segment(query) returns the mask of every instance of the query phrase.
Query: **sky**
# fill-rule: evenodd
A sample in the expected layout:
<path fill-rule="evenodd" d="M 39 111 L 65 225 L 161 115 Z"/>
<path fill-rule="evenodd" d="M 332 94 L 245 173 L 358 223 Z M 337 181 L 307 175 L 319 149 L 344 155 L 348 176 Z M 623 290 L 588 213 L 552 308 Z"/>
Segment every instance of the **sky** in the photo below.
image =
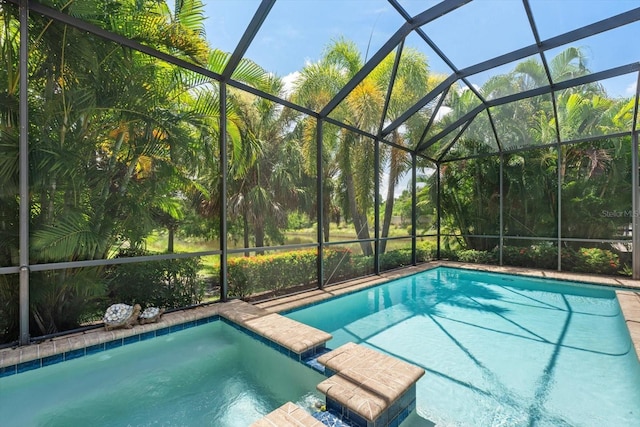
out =
<path fill-rule="evenodd" d="M 341 37 L 354 41 L 358 46 L 364 59 L 371 57 L 405 21 L 386 0 L 277 0 L 246 55 L 264 68 L 282 77 L 286 77 L 303 68 L 306 63 L 317 61 L 328 44 Z M 476 0 L 423 27 L 424 30 L 459 69 L 531 44 L 535 42 L 521 0 Z M 529 0 L 540 36 L 544 40 L 588 24 L 640 6 L 640 0 Z M 207 0 L 205 12 L 207 16 L 206 33 L 211 45 L 225 51 L 232 52 L 259 5 L 260 0 Z M 614 31 L 577 42 L 587 55 L 588 67 L 595 72 L 611 67 L 639 61 L 640 57 L 640 42 L 620 44 L 620 40 L 638 40 L 640 33 L 640 22 Z M 452 70 L 416 35 L 411 34 L 405 44 L 426 54 L 433 72 L 451 74 Z M 603 82 L 611 96 L 630 96 L 635 90 L 636 74 Z M 412 16 L 438 2 L 432 0 L 399 0 Z M 484 73 L 471 78 L 474 85 L 481 85 L 491 74 Z M 548 59 L 564 49 L 560 48 L 547 52 Z M 506 72 L 516 64 L 509 64 L 499 72 Z"/>
<path fill-rule="evenodd" d="M 343 37 L 356 43 L 364 60 L 372 56 L 405 22 L 395 9 L 385 0 L 277 0 L 245 56 L 284 79 L 288 88 L 305 64 L 318 61 L 327 45 L 333 40 Z M 521 0 L 475 0 L 422 27 L 425 32 L 454 64 L 459 70 L 536 42 Z M 640 7 L 640 0 L 529 0 L 539 34 L 542 41 L 589 24 Z M 229 52 L 233 51 L 260 4 L 260 0 L 205 0 L 207 20 L 206 33 L 211 46 Z M 587 65 L 593 72 L 640 61 L 640 22 L 629 26 L 576 42 L 587 56 Z M 413 48 L 427 55 L 431 72 L 448 75 L 454 72 L 417 34 L 413 33 L 405 40 L 405 47 Z M 637 72 L 602 82 L 611 97 L 630 97 L 636 92 Z M 437 0 L 399 0 L 409 14 L 413 16 L 437 4 Z M 517 64 L 507 64 L 497 69 L 468 77 L 471 83 L 478 88 L 493 74 L 508 73 Z M 404 176 L 396 190 L 398 194 L 407 187 L 408 176 Z M 562 47 L 546 52 L 548 61 L 566 47 Z"/>

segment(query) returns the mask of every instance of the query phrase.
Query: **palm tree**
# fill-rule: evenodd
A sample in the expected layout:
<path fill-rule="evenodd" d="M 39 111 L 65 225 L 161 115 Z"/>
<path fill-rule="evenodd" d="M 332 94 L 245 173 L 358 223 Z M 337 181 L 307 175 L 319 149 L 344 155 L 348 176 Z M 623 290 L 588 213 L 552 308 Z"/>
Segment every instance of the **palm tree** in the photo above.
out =
<path fill-rule="evenodd" d="M 297 142 L 289 137 L 289 131 L 292 127 L 294 116 L 290 110 L 275 103 L 250 94 L 234 91 L 231 95 L 242 123 L 241 133 L 244 141 L 255 141 L 258 148 L 246 161 L 246 169 L 234 175 L 230 183 L 229 208 L 232 215 L 242 219 L 244 248 L 250 248 L 249 235 L 253 231 L 256 248 L 265 247 L 265 238 L 268 234 L 273 239 L 282 239 L 279 230 L 287 226 L 288 210 L 297 208 L 303 196 L 303 189 L 299 186 L 303 179 L 302 162 Z M 266 92 L 283 95 L 284 87 L 282 79 L 270 75 L 265 84 Z"/>
<path fill-rule="evenodd" d="M 32 19 L 30 70 L 30 143 L 32 210 L 31 262 L 68 261 L 109 258 L 123 243 L 137 247 L 158 223 L 156 214 L 159 210 L 179 220 L 179 210 L 175 209 L 177 197 L 192 181 L 192 170 L 182 162 L 206 134 L 202 131 L 205 119 L 194 110 L 193 83 L 185 73 L 142 54 L 91 36 L 67 26 L 34 15 Z M 74 309 L 91 310 L 87 303 L 104 291 L 100 268 L 84 268 L 32 274 L 32 313 L 41 333 L 54 332 L 77 322 L 78 314 Z M 145 25 L 164 30 L 157 33 L 150 31 L 145 43 L 200 63 L 209 59 L 195 21 L 188 19 L 184 1 L 174 16 L 166 14 L 158 21 L 157 2 L 124 2 L 120 9 L 110 6 L 110 15 L 100 24 L 107 29 L 128 32 L 141 37 Z M 172 42 L 177 28 L 182 28 L 180 41 Z"/>
<path fill-rule="evenodd" d="M 3 3 L 0 7 L 0 266 L 18 265 L 19 244 L 18 227 L 19 200 L 17 196 L 19 192 L 18 167 L 19 111 L 18 85 L 19 81 L 18 63 L 19 53 L 19 22 L 17 18 L 17 8 L 12 4 Z M 19 298 L 19 291 L 18 275 L 0 275 L 0 343 L 14 340 L 18 336 L 19 322 L 18 302 Z"/>
<path fill-rule="evenodd" d="M 428 62 L 425 55 L 411 48 L 406 48 L 402 52 L 386 116 L 385 122 L 393 121 L 405 111 L 438 83 L 438 80 L 429 75 Z M 381 162 L 389 165 L 386 184 L 387 192 L 385 199 L 385 210 L 380 234 L 382 238 L 388 237 L 392 217 L 395 198 L 395 189 L 403 174 L 412 166 L 407 152 L 381 144 Z M 399 146 L 409 146 L 421 137 L 423 123 L 428 122 L 427 111 L 423 110 L 408 120 L 402 132 L 399 128 L 394 129 L 391 135 L 392 142 Z M 379 82 L 380 87 L 390 83 L 392 65 L 395 60 L 395 53 L 387 57 L 372 73 Z M 384 253 L 386 249 L 386 240 L 381 240 L 380 245 L 380 252 Z"/>
<path fill-rule="evenodd" d="M 373 141 L 352 132 L 326 124 L 323 129 L 323 174 L 321 178 L 325 184 L 338 181 L 345 192 L 346 197 L 344 209 L 353 222 L 358 240 L 365 240 L 370 238 L 367 213 L 372 206 L 373 194 Z M 295 84 L 294 101 L 304 106 L 318 111 L 326 105 L 339 91 L 363 66 L 363 58 L 354 43 L 340 38 L 328 46 L 320 60 L 316 63 L 305 66 Z M 371 75 L 361 82 L 331 114 L 332 117 L 360 128 L 375 133 L 380 120 L 385 91 Z M 309 154 L 308 159 L 315 158 L 315 134 L 312 130 L 315 125 L 311 120 L 306 120 L 302 151 Z M 331 212 L 331 186 L 325 186 L 323 205 L 324 212 Z M 325 215 L 325 222 L 322 226 L 325 241 L 329 241 L 329 215 Z M 370 243 L 363 241 L 361 247 L 364 254 L 370 255 L 373 251 Z M 312 176 L 316 174 L 314 162 L 307 162 L 305 166 L 307 173 Z"/>

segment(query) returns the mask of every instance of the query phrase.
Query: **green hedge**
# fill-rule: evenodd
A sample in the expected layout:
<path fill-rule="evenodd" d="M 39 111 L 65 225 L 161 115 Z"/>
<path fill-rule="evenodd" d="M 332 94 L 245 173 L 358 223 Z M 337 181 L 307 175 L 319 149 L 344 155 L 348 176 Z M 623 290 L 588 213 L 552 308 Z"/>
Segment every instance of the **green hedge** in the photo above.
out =
<path fill-rule="evenodd" d="M 627 275 L 625 268 L 618 254 L 608 249 L 594 248 L 584 248 L 574 249 L 570 247 L 562 247 L 562 271 L 582 272 L 595 274 L 616 275 Z M 503 246 L 503 264 L 505 265 L 557 270 L 558 255 L 556 246 L 548 244 L 526 246 Z M 466 250 L 446 250 L 441 247 L 441 258 L 453 261 L 488 264 L 495 265 L 499 263 L 499 251 L 497 247 L 490 251 Z M 417 262 L 423 262 L 437 259 L 436 243 L 430 242 L 419 242 L 417 246 Z"/>
<path fill-rule="evenodd" d="M 618 255 L 610 250 L 597 248 L 581 248 L 576 250 L 566 246 L 562 251 L 562 270 L 595 274 L 602 274 L 611 275 L 624 274 L 622 265 Z M 553 270 L 557 269 L 558 255 L 556 246 L 544 244 L 524 247 L 503 246 L 503 265 Z M 453 254 L 449 254 L 448 259 L 471 263 L 498 264 L 499 260 L 499 251 L 496 247 L 493 251 L 460 250 Z"/>
<path fill-rule="evenodd" d="M 246 298 L 259 293 L 270 292 L 274 295 L 282 294 L 288 288 L 317 285 L 317 249 L 309 249 L 246 257 L 228 258 L 228 281 L 230 297 Z M 373 256 L 354 255 L 348 248 L 332 248 L 323 249 L 325 279 L 333 283 L 372 274 Z M 563 252 L 563 270 L 585 272 L 600 274 L 616 274 L 620 269 L 619 257 L 610 251 L 595 248 L 575 250 L 565 248 Z M 548 269 L 555 269 L 557 265 L 557 256 L 556 247 L 551 245 L 534 245 L 526 247 L 504 246 L 503 251 L 503 263 L 507 265 Z M 441 248 L 441 258 L 456 261 L 497 265 L 499 261 L 499 253 L 497 248 L 491 251 L 463 250 L 447 250 Z M 380 266 L 383 271 L 411 265 L 411 250 L 407 247 L 382 254 L 380 258 Z M 436 259 L 437 252 L 435 243 L 429 242 L 418 242 L 416 249 L 416 261 L 420 263 Z M 213 275 L 219 275 L 217 268 Z"/>
<path fill-rule="evenodd" d="M 289 287 L 301 285 L 307 285 L 317 280 L 316 268 L 317 258 L 317 250 L 308 250 L 287 252 L 270 255 L 260 255 L 252 257 L 243 257 L 229 258 L 227 274 L 229 290 L 229 296 L 234 297 L 244 298 L 254 293 L 268 291 L 278 292 Z"/>
<path fill-rule="evenodd" d="M 144 308 L 150 306 L 160 307 L 168 309 L 186 307 L 200 303 L 204 297 L 205 287 L 204 281 L 197 274 L 200 268 L 200 258 L 182 258 L 127 264 L 116 264 L 107 270 L 108 300 L 107 306 L 114 303 L 139 304 Z M 135 253 L 139 256 L 143 254 Z"/>

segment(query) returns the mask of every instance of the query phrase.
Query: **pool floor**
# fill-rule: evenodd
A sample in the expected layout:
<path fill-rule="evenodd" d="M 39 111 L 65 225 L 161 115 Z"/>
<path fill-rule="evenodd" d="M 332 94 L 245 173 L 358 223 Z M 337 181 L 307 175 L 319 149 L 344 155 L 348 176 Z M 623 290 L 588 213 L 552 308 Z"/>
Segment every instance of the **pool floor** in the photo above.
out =
<path fill-rule="evenodd" d="M 427 374 L 418 382 L 417 411 L 420 417 L 439 426 L 640 426 L 640 367 L 613 290 L 453 269 L 440 268 L 289 313 L 289 317 L 331 333 L 334 337 L 327 345 L 334 348 L 348 341 L 361 343 L 423 367 Z"/>

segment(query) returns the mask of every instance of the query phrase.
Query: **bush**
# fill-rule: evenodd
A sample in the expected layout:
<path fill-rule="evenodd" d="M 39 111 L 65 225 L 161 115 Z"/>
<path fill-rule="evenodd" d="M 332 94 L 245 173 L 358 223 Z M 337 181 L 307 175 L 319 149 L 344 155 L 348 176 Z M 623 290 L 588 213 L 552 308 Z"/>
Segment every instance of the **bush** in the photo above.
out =
<path fill-rule="evenodd" d="M 317 250 L 304 250 L 300 251 L 285 252 L 271 255 L 261 255 L 253 257 L 238 257 L 229 259 L 227 276 L 229 288 L 229 296 L 244 298 L 254 293 L 264 291 L 272 291 L 276 293 L 291 286 L 307 285 L 317 280 L 316 270 L 317 256 Z"/>
<path fill-rule="evenodd" d="M 150 306 L 160 307 L 168 309 L 186 307 L 200 303 L 204 296 L 205 284 L 197 275 L 200 265 L 200 258 L 182 258 L 127 264 L 112 265 L 107 274 L 109 294 L 109 304 L 118 303 L 124 303 L 132 305 L 138 303 L 144 308 Z"/>
<path fill-rule="evenodd" d="M 343 248 L 331 247 L 333 248 L 324 249 L 323 254 L 324 276 L 325 280 L 330 280 L 332 282 L 347 280 L 356 276 L 353 258 L 363 258 L 362 256 L 358 257 L 352 255 L 352 251 L 347 248 Z"/>
<path fill-rule="evenodd" d="M 18 275 L 0 275 L 0 344 L 18 340 L 19 334 L 19 286 Z"/>
<path fill-rule="evenodd" d="M 411 257 L 412 259 L 411 249 L 407 248 L 390 251 L 380 255 L 380 268 L 382 271 L 411 265 Z"/>
<path fill-rule="evenodd" d="M 457 252 L 457 257 L 459 261 L 464 262 L 472 263 L 493 264 L 497 264 L 498 262 L 497 252 L 490 251 L 470 250 L 463 250 Z"/>
<path fill-rule="evenodd" d="M 503 264 L 507 265 L 546 269 L 557 269 L 557 247 L 549 244 L 543 244 L 539 245 L 534 245 L 526 247 L 503 246 Z"/>
<path fill-rule="evenodd" d="M 597 248 L 581 248 L 576 251 L 570 250 L 566 250 L 571 255 L 565 259 L 565 248 L 563 251 L 563 269 L 572 271 L 599 274 L 607 274 L 609 275 L 616 274 L 620 268 L 620 263 L 618 255 L 609 250 Z"/>

